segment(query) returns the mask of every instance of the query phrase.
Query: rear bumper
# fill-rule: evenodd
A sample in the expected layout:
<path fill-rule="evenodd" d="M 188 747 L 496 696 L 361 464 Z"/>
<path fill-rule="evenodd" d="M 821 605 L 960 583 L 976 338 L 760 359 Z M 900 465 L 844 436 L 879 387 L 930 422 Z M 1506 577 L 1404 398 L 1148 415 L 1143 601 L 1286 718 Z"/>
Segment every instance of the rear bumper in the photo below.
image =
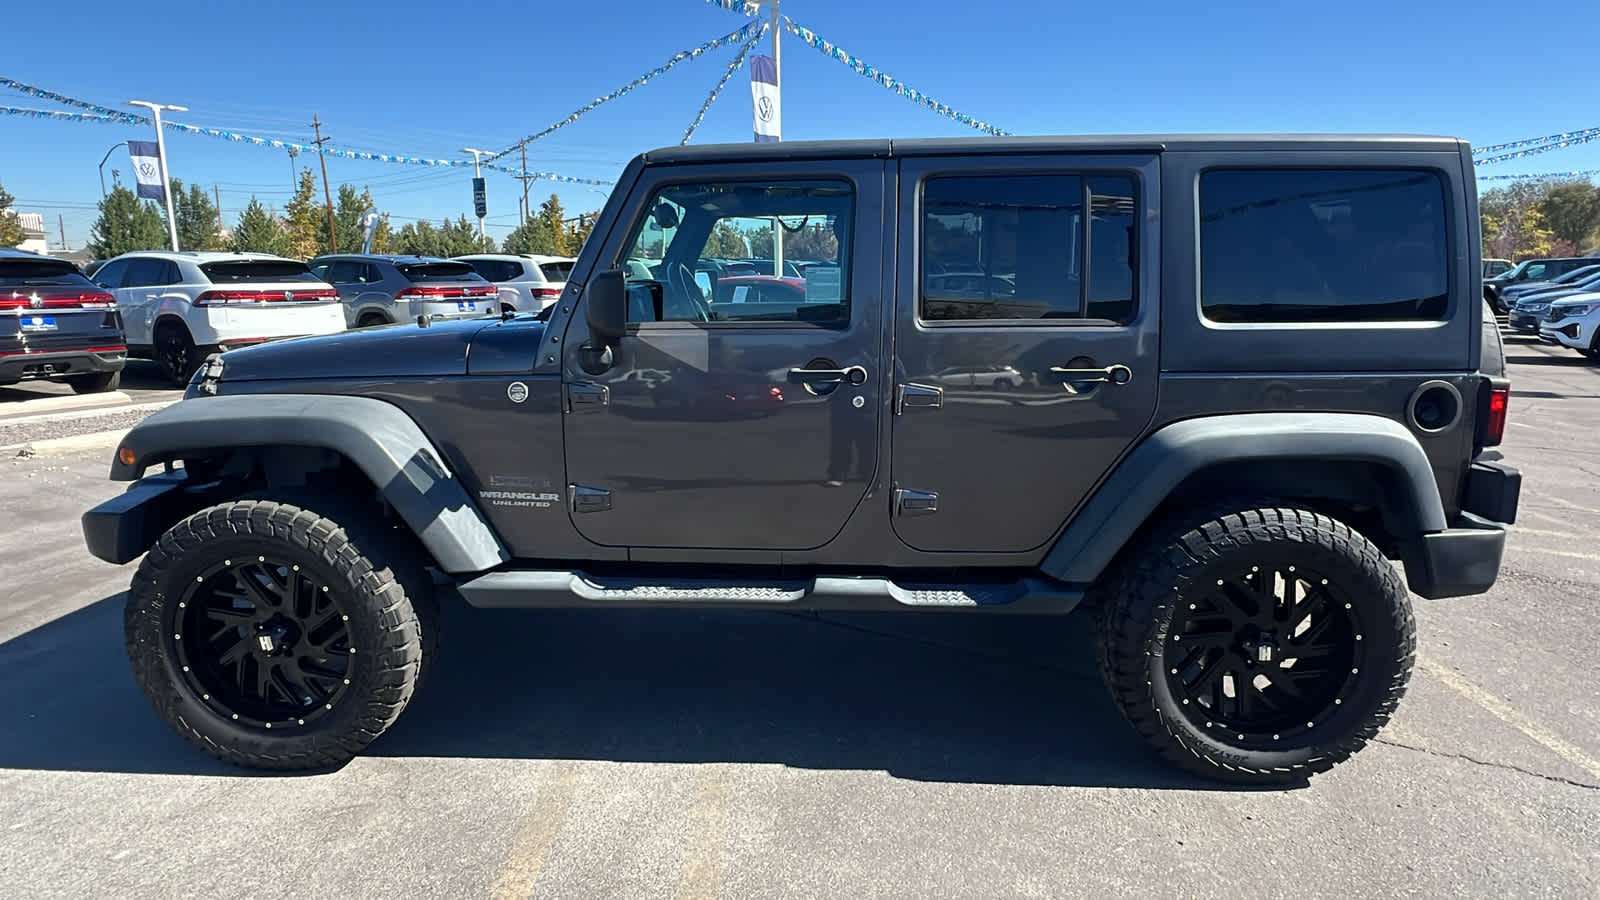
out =
<path fill-rule="evenodd" d="M 64 350 L 44 352 L 0 352 L 0 385 L 27 380 L 64 376 L 118 372 L 125 366 L 127 351 L 120 348 L 116 350 Z"/>
<path fill-rule="evenodd" d="M 1423 536 L 1419 557 L 1406 563 L 1409 589 L 1421 596 L 1435 599 L 1480 594 L 1490 589 L 1496 581 L 1503 554 L 1508 527 L 1515 522 L 1520 493 L 1521 476 L 1518 470 L 1495 459 L 1482 459 L 1474 462 L 1469 472 L 1463 497 L 1463 511 L 1449 529 Z"/>

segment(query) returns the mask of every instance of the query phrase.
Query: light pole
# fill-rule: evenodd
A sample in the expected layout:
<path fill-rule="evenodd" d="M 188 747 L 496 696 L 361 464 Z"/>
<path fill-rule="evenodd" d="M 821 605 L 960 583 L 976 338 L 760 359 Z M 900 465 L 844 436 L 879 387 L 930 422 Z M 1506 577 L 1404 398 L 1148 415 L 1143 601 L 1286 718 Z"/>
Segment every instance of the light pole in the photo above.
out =
<path fill-rule="evenodd" d="M 481 156 L 491 152 L 474 148 L 463 148 L 460 152 L 472 154 L 474 162 L 474 181 L 475 195 L 474 202 L 476 207 L 476 189 L 481 180 Z M 486 245 L 486 241 L 484 224 L 485 220 L 483 213 L 487 209 L 477 208 L 478 216 L 480 243 L 480 248 Z"/>
<path fill-rule="evenodd" d="M 139 100 L 130 100 L 127 104 L 148 108 L 152 111 L 156 133 L 161 182 L 166 203 L 167 221 L 172 251 L 180 250 L 177 232 L 173 200 L 162 131 L 161 114 L 162 110 L 187 111 L 187 107 Z"/>
<path fill-rule="evenodd" d="M 112 152 L 119 147 L 125 147 L 127 142 L 123 141 L 113 145 L 106 153 L 98 167 L 99 173 L 100 184 L 102 191 L 102 198 L 106 198 L 106 189 L 104 183 L 104 167 Z"/>

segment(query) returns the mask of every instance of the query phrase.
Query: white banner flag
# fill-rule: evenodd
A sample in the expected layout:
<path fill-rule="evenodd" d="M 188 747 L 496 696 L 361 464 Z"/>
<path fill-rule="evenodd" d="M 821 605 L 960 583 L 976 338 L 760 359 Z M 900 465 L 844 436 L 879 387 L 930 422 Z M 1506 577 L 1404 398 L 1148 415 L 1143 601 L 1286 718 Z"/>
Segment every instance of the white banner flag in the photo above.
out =
<path fill-rule="evenodd" d="M 754 122 L 755 142 L 776 142 L 781 140 L 781 109 L 777 70 L 774 60 L 770 56 L 754 55 L 749 58 L 752 76 L 752 92 L 754 108 Z"/>
<path fill-rule="evenodd" d="M 165 197 L 165 187 L 162 183 L 156 141 L 127 141 L 137 184 L 137 197 L 162 201 Z"/>

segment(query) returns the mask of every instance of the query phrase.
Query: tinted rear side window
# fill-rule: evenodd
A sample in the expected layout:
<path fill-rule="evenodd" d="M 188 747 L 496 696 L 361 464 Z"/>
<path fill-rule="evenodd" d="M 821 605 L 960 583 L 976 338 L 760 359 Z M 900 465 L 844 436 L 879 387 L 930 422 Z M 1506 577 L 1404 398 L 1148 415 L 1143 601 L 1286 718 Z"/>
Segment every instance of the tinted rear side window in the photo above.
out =
<path fill-rule="evenodd" d="M 78 287 L 93 286 L 70 262 L 49 259 L 33 260 L 0 258 L 0 287 L 55 286 L 69 285 Z"/>
<path fill-rule="evenodd" d="M 568 280 L 573 266 L 573 262 L 546 262 L 537 264 L 540 270 L 548 281 L 561 282 Z"/>
<path fill-rule="evenodd" d="M 1293 323 L 1439 320 L 1445 315 L 1448 298 L 1448 238 L 1445 185 L 1436 173 L 1400 170 L 1221 170 L 1204 173 L 1200 180 L 1200 271 L 1202 311 L 1212 321 Z"/>
<path fill-rule="evenodd" d="M 305 263 L 286 260 L 247 260 L 204 263 L 199 268 L 212 283 L 224 284 L 255 282 L 310 281 L 320 280 Z"/>
<path fill-rule="evenodd" d="M 936 177 L 926 180 L 923 193 L 921 315 L 924 320 L 1015 319 L 1099 319 L 1125 322 L 1131 319 L 1136 306 L 1134 185 L 1126 177 L 1053 174 Z"/>
<path fill-rule="evenodd" d="M 414 283 L 452 282 L 467 281 L 483 281 L 484 279 L 475 272 L 472 266 L 464 262 L 433 262 L 427 263 L 402 264 L 397 267 L 405 278 Z"/>
<path fill-rule="evenodd" d="M 484 279 L 496 282 L 508 281 L 521 277 L 524 273 L 523 265 L 515 262 L 502 260 L 468 260 L 468 264 Z"/>

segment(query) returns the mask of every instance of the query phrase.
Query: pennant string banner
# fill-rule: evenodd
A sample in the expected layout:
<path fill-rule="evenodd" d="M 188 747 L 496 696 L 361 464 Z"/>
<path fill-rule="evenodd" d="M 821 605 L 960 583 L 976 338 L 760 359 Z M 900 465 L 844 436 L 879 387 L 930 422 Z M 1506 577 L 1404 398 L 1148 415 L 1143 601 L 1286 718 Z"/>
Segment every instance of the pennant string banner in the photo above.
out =
<path fill-rule="evenodd" d="M 686 145 L 694 132 L 702 122 L 709 109 L 736 72 L 743 66 L 748 55 L 769 29 L 764 26 L 759 33 L 746 42 L 717 83 L 688 127 L 680 144 Z"/>
<path fill-rule="evenodd" d="M 275 149 L 293 149 L 296 153 L 319 154 L 335 158 L 435 167 L 471 168 L 474 162 L 464 159 L 433 159 L 397 154 L 372 153 L 254 136 L 223 129 L 204 127 L 173 121 L 164 121 L 163 125 L 171 130 Z M 61 121 L 149 125 L 152 119 L 93 104 L 1 77 L 0 86 L 18 90 L 31 96 L 50 100 L 90 111 L 83 113 L 0 106 L 0 114 Z M 546 172 L 523 173 L 521 169 L 486 163 L 483 168 L 515 175 L 530 174 L 536 179 L 584 185 L 609 186 L 614 182 L 596 179 L 579 178 Z"/>
<path fill-rule="evenodd" d="M 146 116 L 93 104 L 8 78 L 0 76 L 0 87 L 11 89 L 32 97 L 49 100 L 65 105 L 87 110 L 102 117 L 104 121 L 116 121 L 132 124 L 149 124 L 152 120 Z"/>
<path fill-rule="evenodd" d="M 1485 165 L 1534 155 L 1581 144 L 1585 144 L 1600 139 L 1600 130 L 1596 130 L 1593 134 L 1538 146 L 1474 160 L 1475 165 Z"/>
<path fill-rule="evenodd" d="M 628 83 L 580 108 L 565 118 L 515 143 L 498 153 L 484 158 L 491 161 L 505 156 L 517 150 L 525 142 L 534 142 L 571 123 L 600 105 L 624 95 L 659 76 L 684 61 L 698 58 L 719 47 L 748 41 L 753 35 L 758 36 L 767 27 L 765 23 L 752 22 L 739 29 L 706 42 L 693 49 L 679 52 L 663 64 Z"/>
<path fill-rule="evenodd" d="M 1577 170 L 1564 172 L 1479 175 L 1476 180 L 1480 182 L 1491 181 L 1530 181 L 1576 179 L 1592 177 L 1600 174 L 1600 168 L 1589 170 Z"/>
<path fill-rule="evenodd" d="M 1600 127 L 1560 133 L 1535 138 L 1525 139 L 1494 145 L 1474 148 L 1471 152 L 1475 155 L 1494 153 L 1506 150 L 1546 143 L 1561 141 L 1600 134 Z"/>
<path fill-rule="evenodd" d="M 759 12 L 759 8 L 755 3 L 744 0 L 705 0 L 709 4 L 740 15 L 754 16 Z"/>
<path fill-rule="evenodd" d="M 824 40 L 813 31 L 784 16 L 785 29 L 795 35 L 808 45 L 895 93 L 950 119 L 991 135 L 1001 136 L 1009 134 L 999 128 L 960 112 L 928 95 L 914 89 L 858 59 L 837 45 Z"/>

